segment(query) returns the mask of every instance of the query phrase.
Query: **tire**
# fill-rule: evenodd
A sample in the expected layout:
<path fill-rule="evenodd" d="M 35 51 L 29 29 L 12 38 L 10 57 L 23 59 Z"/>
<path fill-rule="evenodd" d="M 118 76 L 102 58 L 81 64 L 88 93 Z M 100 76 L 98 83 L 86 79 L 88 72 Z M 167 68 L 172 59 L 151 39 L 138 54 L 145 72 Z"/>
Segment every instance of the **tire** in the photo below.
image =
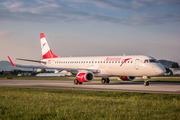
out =
<path fill-rule="evenodd" d="M 144 82 L 144 86 L 146 86 L 146 82 Z"/>
<path fill-rule="evenodd" d="M 76 86 L 79 82 L 77 79 L 74 79 L 74 83 Z"/>
<path fill-rule="evenodd" d="M 146 85 L 147 86 L 149 86 L 149 82 L 147 80 Z"/>
<path fill-rule="evenodd" d="M 149 86 L 149 82 L 147 81 L 148 82 L 144 82 L 144 86 Z"/>
<path fill-rule="evenodd" d="M 107 83 L 106 82 L 106 81 L 103 77 L 101 80 L 102 85 L 103 84 Z"/>
<path fill-rule="evenodd" d="M 110 82 L 109 78 L 106 78 L 106 83 L 108 84 Z"/>
<path fill-rule="evenodd" d="M 82 82 L 79 82 L 79 84 L 82 84 Z"/>

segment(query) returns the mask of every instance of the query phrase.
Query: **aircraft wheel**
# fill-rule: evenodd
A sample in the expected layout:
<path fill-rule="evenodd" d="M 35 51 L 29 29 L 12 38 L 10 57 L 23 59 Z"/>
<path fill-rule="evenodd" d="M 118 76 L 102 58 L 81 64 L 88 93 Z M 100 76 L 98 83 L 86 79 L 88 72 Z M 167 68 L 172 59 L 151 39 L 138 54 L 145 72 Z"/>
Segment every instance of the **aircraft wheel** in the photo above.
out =
<path fill-rule="evenodd" d="M 76 79 L 74 79 L 74 83 L 75 85 L 79 83 L 80 82 Z"/>
<path fill-rule="evenodd" d="M 79 82 L 79 84 L 82 84 L 82 82 Z"/>
<path fill-rule="evenodd" d="M 105 84 L 106 83 L 106 79 L 104 78 L 102 78 L 101 81 L 102 84 Z"/>
<path fill-rule="evenodd" d="M 106 83 L 108 84 L 110 82 L 109 78 L 106 78 Z"/>
<path fill-rule="evenodd" d="M 144 84 L 144 86 L 149 86 L 149 82 L 147 81 L 145 81 Z"/>

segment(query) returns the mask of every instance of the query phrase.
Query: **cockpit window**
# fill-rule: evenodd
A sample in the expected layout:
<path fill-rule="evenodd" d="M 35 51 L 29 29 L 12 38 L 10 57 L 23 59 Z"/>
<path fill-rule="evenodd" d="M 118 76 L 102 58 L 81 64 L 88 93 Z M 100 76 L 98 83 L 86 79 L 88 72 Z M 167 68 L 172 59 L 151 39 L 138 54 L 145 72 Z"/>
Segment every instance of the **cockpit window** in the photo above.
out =
<path fill-rule="evenodd" d="M 148 60 L 144 60 L 144 63 L 148 63 Z"/>
<path fill-rule="evenodd" d="M 150 63 L 157 63 L 159 62 L 155 59 L 150 59 L 150 61 L 149 59 Z"/>

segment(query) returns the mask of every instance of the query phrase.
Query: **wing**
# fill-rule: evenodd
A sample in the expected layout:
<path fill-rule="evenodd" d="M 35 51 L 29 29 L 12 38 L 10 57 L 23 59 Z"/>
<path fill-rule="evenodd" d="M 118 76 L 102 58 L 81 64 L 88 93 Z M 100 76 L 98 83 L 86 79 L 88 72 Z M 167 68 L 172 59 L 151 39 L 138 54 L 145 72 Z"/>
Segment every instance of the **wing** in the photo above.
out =
<path fill-rule="evenodd" d="M 15 59 L 20 60 L 32 62 L 44 63 L 45 65 L 46 62 L 36 60 L 32 60 L 26 59 L 17 58 Z M 9 56 L 8 55 L 8 57 L 9 57 Z"/>
<path fill-rule="evenodd" d="M 38 66 L 31 66 L 17 65 L 13 63 L 9 56 L 8 57 L 9 61 L 11 62 L 12 66 L 16 67 L 25 68 L 35 68 L 39 69 L 37 68 L 42 69 L 47 69 L 60 70 L 66 70 L 70 72 L 73 71 L 82 71 L 80 70 L 90 71 L 94 73 L 99 71 L 97 70 L 91 69 L 77 68 L 64 68 L 52 67 Z M 32 61 L 32 60 L 23 59 L 23 60 L 28 61 Z M 33 61 L 36 62 L 34 59 Z M 36 61 L 38 62 L 40 61 Z"/>

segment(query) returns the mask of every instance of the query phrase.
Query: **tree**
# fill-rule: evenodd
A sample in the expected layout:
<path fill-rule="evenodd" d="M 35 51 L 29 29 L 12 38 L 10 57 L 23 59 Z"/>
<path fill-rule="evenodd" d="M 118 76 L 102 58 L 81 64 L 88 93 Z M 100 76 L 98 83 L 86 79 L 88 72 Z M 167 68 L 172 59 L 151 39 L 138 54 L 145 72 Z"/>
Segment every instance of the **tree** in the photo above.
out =
<path fill-rule="evenodd" d="M 171 68 L 179 68 L 179 64 L 175 62 L 173 63 Z"/>

